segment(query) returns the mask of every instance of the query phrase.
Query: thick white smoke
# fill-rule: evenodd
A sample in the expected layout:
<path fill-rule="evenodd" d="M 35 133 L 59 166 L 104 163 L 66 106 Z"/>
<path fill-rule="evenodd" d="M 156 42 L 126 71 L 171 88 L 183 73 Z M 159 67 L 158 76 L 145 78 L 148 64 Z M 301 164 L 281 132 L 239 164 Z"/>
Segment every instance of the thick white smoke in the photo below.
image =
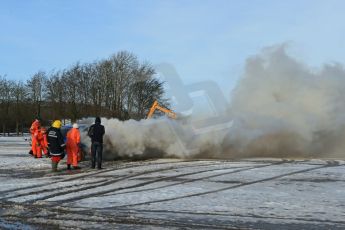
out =
<path fill-rule="evenodd" d="M 220 147 L 225 136 L 224 132 L 218 139 L 216 136 L 210 137 L 211 132 L 201 136 L 196 136 L 190 126 L 183 121 L 179 120 L 169 120 L 168 118 L 152 119 L 138 121 L 132 120 L 124 121 L 120 121 L 117 119 L 106 119 L 102 118 L 102 124 L 105 126 L 106 132 L 104 140 L 105 159 L 111 159 L 128 158 L 141 159 L 157 157 L 167 157 L 190 158 L 194 157 L 203 152 Z M 82 139 L 85 145 L 90 147 L 90 141 L 85 132 L 82 132 Z"/>
<path fill-rule="evenodd" d="M 264 49 L 262 53 L 247 60 L 244 74 L 232 94 L 230 107 L 226 116 L 233 120 L 231 127 L 217 128 L 210 126 L 208 130 L 200 134 L 196 134 L 190 121 L 185 119 L 173 121 L 166 118 L 136 121 L 132 120 L 123 122 L 116 119 L 103 119 L 102 123 L 106 126 L 105 147 L 105 155 L 107 159 L 126 158 L 176 157 L 182 158 L 205 157 L 224 158 L 262 156 L 281 157 L 345 157 L 345 71 L 340 64 L 326 65 L 319 71 L 314 71 L 286 54 L 286 46 L 282 46 Z"/>
<path fill-rule="evenodd" d="M 235 125 L 226 139 L 228 143 L 226 152 L 230 155 L 232 151 L 243 156 L 247 155 L 288 156 L 323 156 L 327 157 L 336 156 L 344 157 L 345 119 L 345 72 L 342 66 L 338 64 L 322 66 L 322 70 L 316 72 L 287 55 L 285 45 L 266 49 L 260 55 L 247 59 L 245 73 L 233 93 L 233 99 L 231 105 L 231 110 L 235 120 Z"/>

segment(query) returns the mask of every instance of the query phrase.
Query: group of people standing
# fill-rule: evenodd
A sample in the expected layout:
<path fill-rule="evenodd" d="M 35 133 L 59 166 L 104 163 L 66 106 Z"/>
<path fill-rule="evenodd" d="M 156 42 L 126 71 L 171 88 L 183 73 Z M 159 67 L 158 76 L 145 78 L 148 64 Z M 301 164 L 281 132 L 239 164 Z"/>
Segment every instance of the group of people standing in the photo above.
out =
<path fill-rule="evenodd" d="M 36 158 L 42 158 L 43 153 L 46 157 L 50 157 L 52 162 L 52 172 L 57 172 L 58 164 L 65 156 L 67 151 L 67 170 L 75 169 L 80 169 L 78 163 L 81 159 L 81 144 L 79 127 L 77 123 L 74 123 L 71 129 L 66 133 L 66 139 L 62 136 L 61 130 L 62 124 L 60 120 L 55 120 L 47 131 L 41 125 L 40 120 L 36 119 L 31 126 L 30 131 L 32 139 L 32 146 L 30 153 Z M 88 131 L 88 135 L 91 139 L 91 167 L 95 168 L 97 161 L 97 168 L 101 170 L 103 145 L 103 136 L 105 132 L 104 126 L 102 125 L 99 116 L 95 120 L 95 124 L 91 125 Z"/>
<path fill-rule="evenodd" d="M 48 151 L 48 144 L 47 139 L 46 130 L 43 126 L 42 128 L 39 119 L 36 119 L 32 124 L 30 130 L 32 143 L 31 144 L 32 147 L 30 153 L 31 154 L 36 158 L 42 158 L 42 152 L 47 157 L 49 156 Z"/>

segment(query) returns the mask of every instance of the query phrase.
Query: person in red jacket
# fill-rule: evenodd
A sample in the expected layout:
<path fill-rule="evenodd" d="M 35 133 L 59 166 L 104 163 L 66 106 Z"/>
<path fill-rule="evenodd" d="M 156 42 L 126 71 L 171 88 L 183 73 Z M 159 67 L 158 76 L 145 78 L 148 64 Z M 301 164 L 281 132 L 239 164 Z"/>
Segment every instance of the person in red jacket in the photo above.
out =
<path fill-rule="evenodd" d="M 80 147 L 80 134 L 77 123 L 74 123 L 73 126 L 74 127 L 67 132 L 66 141 L 67 161 L 67 169 L 70 170 L 72 165 L 74 169 L 80 169 L 80 167 L 78 165 L 78 154 L 80 150 L 79 145 Z"/>
<path fill-rule="evenodd" d="M 38 135 L 37 130 L 38 130 L 40 126 L 40 122 L 39 119 L 35 119 L 32 124 L 30 128 L 31 138 L 31 151 L 29 153 L 36 157 L 37 157 L 37 144 L 38 146 L 37 137 L 37 133 Z"/>
<path fill-rule="evenodd" d="M 42 137 L 40 141 L 40 145 L 43 152 L 46 157 L 49 157 L 48 145 L 47 136 L 47 132 L 45 127 L 41 127 L 40 131 L 42 136 Z"/>
<path fill-rule="evenodd" d="M 32 135 L 34 131 L 38 129 L 39 126 L 40 128 L 40 122 L 38 118 L 36 118 L 33 122 L 30 128 L 30 132 Z"/>
<path fill-rule="evenodd" d="M 33 150 L 35 158 L 42 158 L 42 152 L 43 148 L 42 150 L 43 135 L 41 131 L 41 130 L 40 126 L 34 133 L 34 137 L 33 142 L 32 141 L 34 148 L 34 152 Z"/>

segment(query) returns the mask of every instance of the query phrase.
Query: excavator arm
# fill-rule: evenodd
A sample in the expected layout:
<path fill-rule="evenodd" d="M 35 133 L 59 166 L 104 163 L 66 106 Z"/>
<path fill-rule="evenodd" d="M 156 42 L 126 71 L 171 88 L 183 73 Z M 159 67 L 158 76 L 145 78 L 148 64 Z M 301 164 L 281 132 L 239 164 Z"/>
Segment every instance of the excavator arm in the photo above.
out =
<path fill-rule="evenodd" d="M 175 113 L 172 111 L 166 108 L 162 107 L 159 105 L 157 100 L 155 100 L 155 101 L 151 107 L 147 116 L 147 120 L 148 119 L 152 118 L 153 115 L 156 110 L 158 110 L 164 113 L 169 117 L 173 119 L 176 119 L 176 113 Z"/>

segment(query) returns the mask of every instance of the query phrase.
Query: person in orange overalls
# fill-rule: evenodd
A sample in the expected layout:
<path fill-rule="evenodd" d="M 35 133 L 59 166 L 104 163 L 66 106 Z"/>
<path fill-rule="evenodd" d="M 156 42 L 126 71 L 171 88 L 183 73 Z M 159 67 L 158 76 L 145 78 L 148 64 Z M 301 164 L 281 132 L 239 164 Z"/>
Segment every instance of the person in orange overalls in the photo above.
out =
<path fill-rule="evenodd" d="M 33 142 L 34 153 L 34 157 L 37 158 L 42 158 L 42 145 L 41 145 L 43 141 L 43 136 L 41 130 L 41 129 L 39 126 L 37 130 L 36 130 L 34 134 L 34 138 L 32 144 Z"/>
<path fill-rule="evenodd" d="M 40 127 L 40 122 L 38 118 L 36 118 L 33 122 L 30 128 L 30 133 L 33 134 L 33 133 L 37 128 L 38 130 L 39 125 Z"/>
<path fill-rule="evenodd" d="M 41 137 L 40 144 L 41 148 L 43 152 L 46 157 L 49 157 L 48 145 L 47 136 L 46 129 L 45 127 L 41 127 L 40 131 L 41 133 L 42 139 Z"/>
<path fill-rule="evenodd" d="M 37 157 L 37 145 L 39 144 L 37 140 L 37 136 L 38 134 L 37 132 L 40 127 L 40 123 L 39 119 L 35 119 L 35 120 L 32 124 L 30 128 L 31 138 L 31 148 L 30 155 L 32 151 L 32 153 L 35 158 Z"/>
<path fill-rule="evenodd" d="M 80 144 L 80 134 L 77 123 L 73 123 L 73 128 L 67 132 L 66 141 L 67 161 L 67 169 L 70 170 L 72 165 L 74 169 L 80 169 L 80 167 L 78 165 L 78 154 L 80 150 L 79 146 Z"/>

